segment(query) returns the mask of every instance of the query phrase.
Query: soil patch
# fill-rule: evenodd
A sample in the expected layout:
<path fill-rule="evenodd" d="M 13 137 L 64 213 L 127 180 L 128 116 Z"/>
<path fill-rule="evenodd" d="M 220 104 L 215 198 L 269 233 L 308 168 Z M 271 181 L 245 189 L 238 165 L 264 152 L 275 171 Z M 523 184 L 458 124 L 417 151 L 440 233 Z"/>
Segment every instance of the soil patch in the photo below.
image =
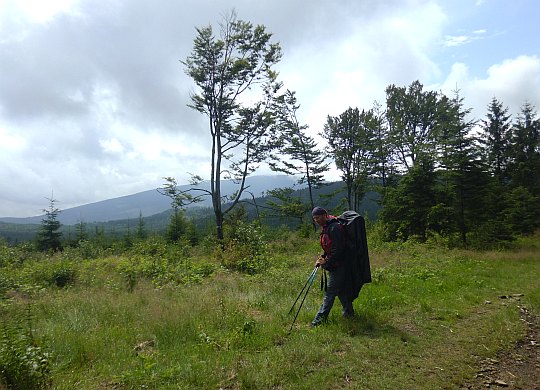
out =
<path fill-rule="evenodd" d="M 512 349 L 499 352 L 495 358 L 490 358 L 479 360 L 478 366 L 479 368 L 476 374 L 475 379 L 463 385 L 461 389 L 484 389 L 488 388 L 497 389 L 509 389 L 540 390 L 540 317 L 532 314 L 524 306 L 518 306 L 520 311 L 521 319 L 524 323 L 526 327 L 526 334 L 524 338 L 516 343 Z"/>

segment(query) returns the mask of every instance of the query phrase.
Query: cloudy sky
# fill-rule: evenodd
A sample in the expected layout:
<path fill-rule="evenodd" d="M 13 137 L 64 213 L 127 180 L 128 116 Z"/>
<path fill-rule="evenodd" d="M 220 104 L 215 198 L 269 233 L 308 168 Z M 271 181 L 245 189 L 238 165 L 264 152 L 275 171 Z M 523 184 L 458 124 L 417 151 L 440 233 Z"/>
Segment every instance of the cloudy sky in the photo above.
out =
<path fill-rule="evenodd" d="M 328 115 L 337 116 L 349 107 L 371 108 L 375 100 L 384 103 L 386 87 L 391 84 L 406 86 L 417 79 L 428 89 L 440 90 L 450 95 L 457 87 L 476 118 L 484 119 L 490 98 L 497 97 L 515 115 L 526 100 L 540 110 L 540 60 L 539 27 L 540 3 L 536 0 L 123 0 L 0 0 L 0 217 L 23 217 L 41 214 L 52 194 L 62 209 L 160 187 L 164 176 L 175 176 L 181 184 L 187 184 L 189 171 L 207 178 L 209 159 L 207 119 L 185 106 L 194 87 L 180 62 L 191 52 L 196 26 L 215 25 L 234 7 L 239 19 L 265 25 L 282 47 L 283 57 L 277 68 L 286 87 L 297 92 L 300 119 L 315 134 L 321 131 Z"/>

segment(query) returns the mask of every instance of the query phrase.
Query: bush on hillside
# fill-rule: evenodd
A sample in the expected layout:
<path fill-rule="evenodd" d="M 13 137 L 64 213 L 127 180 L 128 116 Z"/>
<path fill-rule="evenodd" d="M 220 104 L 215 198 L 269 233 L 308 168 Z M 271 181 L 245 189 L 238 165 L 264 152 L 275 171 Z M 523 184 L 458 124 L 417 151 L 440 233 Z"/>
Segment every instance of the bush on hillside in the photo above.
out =
<path fill-rule="evenodd" d="M 222 265 L 229 269 L 242 272 L 249 274 L 255 274 L 261 272 L 267 268 L 269 260 L 268 253 L 268 243 L 262 230 L 258 223 L 247 223 L 239 221 L 230 235 L 225 245 L 224 250 L 218 253 Z"/>
<path fill-rule="evenodd" d="M 31 329 L 31 320 L 29 313 L 24 316 L 12 318 L 10 321 L 2 321 L 0 328 L 0 388 L 6 386 L 10 389 L 18 389 L 25 390 L 46 388 L 50 383 L 50 373 L 51 363 L 49 355 L 39 344 L 32 334 Z"/>

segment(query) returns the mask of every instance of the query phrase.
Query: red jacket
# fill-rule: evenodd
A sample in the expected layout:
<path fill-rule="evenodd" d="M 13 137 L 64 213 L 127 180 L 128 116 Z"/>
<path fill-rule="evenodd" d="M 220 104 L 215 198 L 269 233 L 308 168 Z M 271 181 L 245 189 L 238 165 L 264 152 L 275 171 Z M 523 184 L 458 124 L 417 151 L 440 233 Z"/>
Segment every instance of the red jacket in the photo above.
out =
<path fill-rule="evenodd" d="M 323 227 L 320 236 L 320 240 L 321 246 L 324 252 L 323 256 L 326 261 L 322 268 L 331 271 L 343 265 L 345 261 L 346 251 L 346 236 L 343 227 L 339 222 L 336 217 L 329 215 L 329 218 Z"/>

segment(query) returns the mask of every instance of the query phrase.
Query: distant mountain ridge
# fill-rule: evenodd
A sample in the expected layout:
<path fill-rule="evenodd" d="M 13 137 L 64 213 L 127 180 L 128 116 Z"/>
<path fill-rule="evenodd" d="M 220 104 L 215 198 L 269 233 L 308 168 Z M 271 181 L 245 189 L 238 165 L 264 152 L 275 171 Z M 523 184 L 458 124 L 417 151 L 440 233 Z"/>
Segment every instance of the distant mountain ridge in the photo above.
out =
<path fill-rule="evenodd" d="M 82 222 L 88 223 L 130 219 L 137 219 L 141 215 L 147 217 L 163 212 L 171 208 L 171 203 L 169 198 L 159 193 L 156 188 L 134 194 L 97 202 L 62 210 L 58 216 L 58 220 L 65 225 L 73 225 Z M 303 188 L 298 186 L 296 177 L 284 175 L 261 175 L 247 178 L 248 191 L 258 197 L 268 190 L 284 187 L 292 187 Z M 22 224 L 40 224 L 44 216 L 39 216 L 20 218 L 8 217 L 0 218 L 0 222 Z M 232 195 L 239 187 L 231 180 L 223 180 L 222 185 L 222 195 Z M 203 202 L 198 203 L 197 206 L 211 207 L 211 200 L 207 196 Z M 210 182 L 205 181 L 195 187 L 199 188 L 210 189 Z M 183 185 L 178 189 L 185 190 L 195 186 Z M 251 197 L 251 193 L 245 192 L 243 198 Z"/>

